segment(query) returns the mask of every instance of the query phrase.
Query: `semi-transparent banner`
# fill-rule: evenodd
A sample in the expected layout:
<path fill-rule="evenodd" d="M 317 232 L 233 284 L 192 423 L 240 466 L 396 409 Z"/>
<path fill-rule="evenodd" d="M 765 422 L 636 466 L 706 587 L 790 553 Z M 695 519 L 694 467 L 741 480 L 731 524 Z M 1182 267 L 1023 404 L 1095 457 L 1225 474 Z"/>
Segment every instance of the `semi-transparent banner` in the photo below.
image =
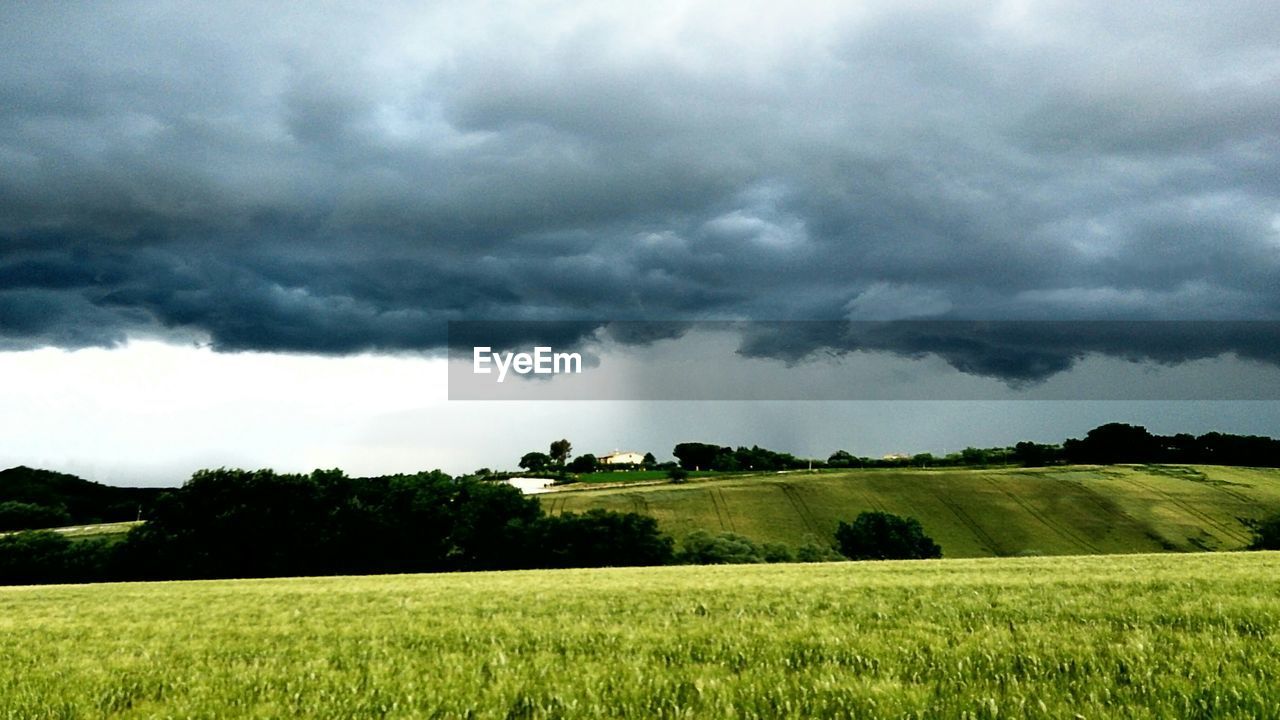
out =
<path fill-rule="evenodd" d="M 465 321 L 449 323 L 448 383 L 450 400 L 1157 400 L 1280 400 L 1280 321 L 903 321 Z"/>

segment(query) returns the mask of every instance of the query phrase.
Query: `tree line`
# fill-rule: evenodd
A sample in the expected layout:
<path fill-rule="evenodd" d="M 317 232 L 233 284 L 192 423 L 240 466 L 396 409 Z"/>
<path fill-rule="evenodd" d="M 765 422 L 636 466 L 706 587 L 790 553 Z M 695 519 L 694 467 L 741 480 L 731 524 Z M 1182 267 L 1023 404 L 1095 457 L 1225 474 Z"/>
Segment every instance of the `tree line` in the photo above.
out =
<path fill-rule="evenodd" d="M 159 496 L 143 524 L 132 528 L 122 540 L 107 538 L 72 539 L 52 531 L 25 531 L 0 537 L 0 584 L 300 576 L 741 562 L 782 562 L 893 557 L 938 557 L 941 552 L 914 520 L 864 513 L 850 525 L 842 523 L 831 544 L 811 543 L 795 549 L 776 544 L 760 545 L 734 534 L 693 533 L 678 547 L 651 516 L 600 510 L 549 516 L 537 500 L 508 485 L 449 476 L 439 471 L 355 479 L 335 469 L 305 474 L 218 469 L 197 472 L 185 485 Z"/>
<path fill-rule="evenodd" d="M 845 450 L 837 450 L 825 459 L 803 458 L 754 445 L 734 447 L 702 442 L 680 442 L 671 450 L 676 462 L 658 462 L 652 453 L 646 453 L 638 469 L 728 472 L 764 472 L 812 469 L 1015 466 L 1034 467 L 1070 464 L 1175 463 L 1262 467 L 1280 467 L 1280 441 L 1269 437 L 1210 432 L 1197 436 L 1185 433 L 1166 436 L 1151 434 L 1145 427 L 1113 422 L 1091 430 L 1081 439 L 1069 438 L 1058 444 L 1021 441 L 1012 446 L 982 448 L 972 447 L 939 456 L 928 452 L 911 455 L 894 455 L 877 458 L 857 456 Z M 555 477 L 564 483 L 573 479 L 568 475 L 596 472 L 606 468 L 592 453 L 572 457 L 572 444 L 564 438 L 551 443 L 550 452 L 528 451 L 517 463 L 526 475 Z M 477 477 L 507 477 L 486 469 L 475 472 Z"/>
<path fill-rule="evenodd" d="M 943 455 L 924 453 L 877 458 L 859 457 L 840 449 L 824 460 L 798 458 L 790 454 L 771 451 L 757 446 L 736 448 L 696 442 L 678 443 L 672 452 L 685 470 L 740 471 L 758 470 L 765 471 L 829 468 L 954 467 L 1013 465 L 1031 467 L 1071 464 L 1173 463 L 1260 467 L 1280 467 L 1280 440 L 1268 437 L 1211 432 L 1196 436 L 1184 433 L 1167 436 L 1152 434 L 1145 427 L 1120 423 L 1109 423 L 1090 430 L 1082 439 L 1068 438 L 1060 444 L 1047 444 L 1023 441 L 1009 447 L 969 448 Z"/>
<path fill-rule="evenodd" d="M 303 474 L 219 469 L 197 472 L 187 483 L 158 497 L 142 523 L 121 539 L 71 539 L 54 532 L 29 531 L 0 538 L 0 580 L 11 583 L 37 582 L 184 579 L 390 573 L 665 564 L 674 556 L 673 543 L 649 516 L 593 510 L 582 514 L 546 515 L 538 501 L 505 484 L 451 477 L 439 471 L 355 479 L 336 469 Z"/>

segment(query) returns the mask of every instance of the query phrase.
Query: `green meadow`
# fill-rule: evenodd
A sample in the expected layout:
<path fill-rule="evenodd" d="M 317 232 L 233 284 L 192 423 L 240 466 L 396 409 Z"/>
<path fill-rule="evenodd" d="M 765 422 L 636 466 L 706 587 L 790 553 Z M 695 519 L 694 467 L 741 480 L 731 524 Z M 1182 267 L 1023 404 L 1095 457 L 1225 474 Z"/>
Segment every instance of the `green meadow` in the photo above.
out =
<path fill-rule="evenodd" d="M 654 515 L 663 529 L 678 538 L 698 529 L 735 532 L 758 542 L 780 542 L 794 546 L 813 541 L 829 543 L 839 521 L 849 521 L 863 510 L 879 510 L 919 518 L 926 532 L 941 544 L 945 557 L 1100 554 L 1243 549 L 1251 540 L 1250 522 L 1280 510 L 1280 470 L 1229 466 L 1077 466 L 1033 469 L 868 469 L 693 479 L 687 483 L 559 490 L 539 497 L 550 514 L 600 508 Z"/>
<path fill-rule="evenodd" d="M 1275 718 L 1280 707 L 1280 553 L 1203 553 L 792 565 L 683 567 L 0 588 L 0 718 L 623 718 L 1010 717 Z"/>
<path fill-rule="evenodd" d="M 596 472 L 579 474 L 573 477 L 579 483 L 595 484 L 604 483 L 619 483 L 667 480 L 668 474 L 665 470 L 605 470 Z M 713 477 L 722 476 L 725 474 L 708 471 L 689 471 L 689 477 Z"/>

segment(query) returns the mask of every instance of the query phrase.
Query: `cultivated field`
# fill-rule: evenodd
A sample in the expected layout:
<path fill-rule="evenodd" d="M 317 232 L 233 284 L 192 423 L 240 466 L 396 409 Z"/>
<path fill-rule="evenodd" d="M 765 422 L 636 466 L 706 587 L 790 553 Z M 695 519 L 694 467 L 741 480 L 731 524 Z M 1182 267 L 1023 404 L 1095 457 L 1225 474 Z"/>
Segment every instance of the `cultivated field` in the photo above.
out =
<path fill-rule="evenodd" d="M 1036 469 L 855 470 L 842 472 L 796 473 L 695 480 L 686 484 L 564 490 L 540 496 L 548 513 L 579 512 L 595 507 L 654 515 L 664 530 L 678 538 L 696 529 L 737 532 L 752 539 L 798 545 L 808 541 L 830 542 L 838 522 L 851 520 L 862 510 L 881 510 L 916 517 L 942 547 L 946 557 L 980 557 L 1026 555 L 1059 555 L 1242 549 L 1252 537 L 1246 522 L 1280 511 L 1280 470 L 1209 466 L 1080 466 Z"/>
<path fill-rule="evenodd" d="M 595 484 L 604 483 L 617 483 L 655 481 L 667 480 L 668 475 L 667 471 L 657 470 L 605 470 L 596 472 L 576 475 L 575 477 L 579 483 Z M 689 471 L 689 477 L 713 477 L 722 474 L 708 471 Z"/>
<path fill-rule="evenodd" d="M 142 523 L 135 521 L 106 523 L 50 528 L 54 531 L 72 539 L 96 538 L 107 536 L 121 536 Z M 0 532 L 0 537 L 14 534 L 14 532 Z"/>
<path fill-rule="evenodd" d="M 758 566 L 731 566 L 13 588 L 0 589 L 0 718 L 369 718 L 373 717 L 600 718 L 1018 717 L 1259 718 L 1280 714 L 1280 553 L 1203 554 Z"/>

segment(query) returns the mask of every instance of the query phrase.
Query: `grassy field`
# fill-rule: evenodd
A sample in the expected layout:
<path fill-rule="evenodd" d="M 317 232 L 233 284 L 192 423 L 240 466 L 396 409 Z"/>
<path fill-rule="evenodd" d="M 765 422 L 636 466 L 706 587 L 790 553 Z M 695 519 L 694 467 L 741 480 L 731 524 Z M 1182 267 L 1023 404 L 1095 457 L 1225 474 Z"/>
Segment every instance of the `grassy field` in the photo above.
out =
<path fill-rule="evenodd" d="M 606 483 L 618 483 L 663 480 L 669 477 L 666 470 L 636 470 L 632 471 L 614 470 L 579 474 L 574 476 L 578 482 L 591 484 Z M 689 471 L 689 477 L 716 477 L 724 474 L 708 471 Z"/>
<path fill-rule="evenodd" d="M 0 589 L 0 718 L 445 718 L 626 718 L 1003 717 L 1262 718 L 1280 713 L 1280 553 L 1202 554 L 756 566 L 730 566 L 12 588 Z"/>
<path fill-rule="evenodd" d="M 1241 549 L 1252 537 L 1246 522 L 1280 510 L 1280 470 L 1205 466 L 1112 466 L 1023 469 L 854 470 L 845 472 L 801 473 L 698 480 L 682 485 L 655 485 L 602 489 L 570 489 L 539 496 L 549 514 L 595 508 L 643 512 L 656 517 L 663 528 L 678 538 L 696 529 L 737 532 L 756 540 L 798 545 L 806 541 L 829 542 L 839 521 L 852 519 L 862 510 L 882 510 L 916 517 L 949 557 L 1086 554 Z"/>
<path fill-rule="evenodd" d="M 95 538 L 109 536 L 122 536 L 141 523 L 134 521 L 107 523 L 52 528 L 52 530 L 72 539 Z M 0 532 L 0 536 L 14 534 L 11 532 Z"/>

